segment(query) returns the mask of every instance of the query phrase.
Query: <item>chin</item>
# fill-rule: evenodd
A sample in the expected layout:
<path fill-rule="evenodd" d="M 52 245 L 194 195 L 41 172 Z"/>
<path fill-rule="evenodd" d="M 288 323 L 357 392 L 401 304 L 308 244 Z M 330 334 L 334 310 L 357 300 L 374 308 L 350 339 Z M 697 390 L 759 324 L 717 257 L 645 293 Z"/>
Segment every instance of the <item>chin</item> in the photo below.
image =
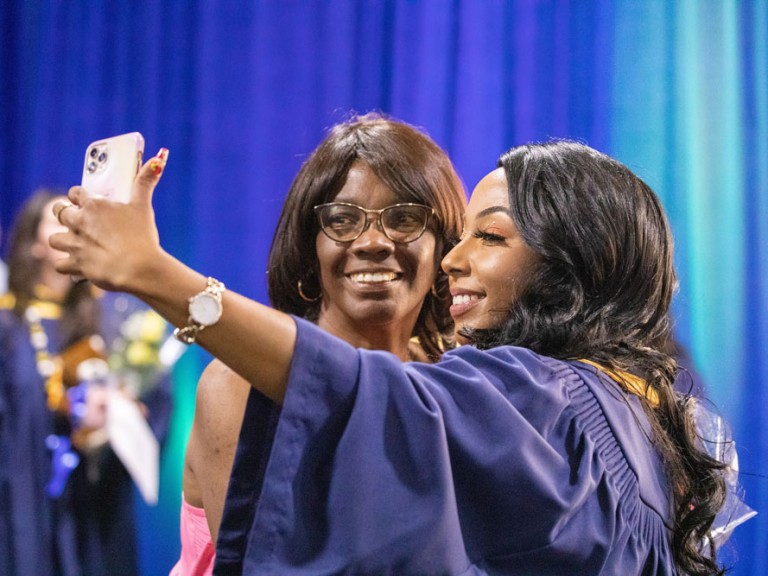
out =
<path fill-rule="evenodd" d="M 359 303 L 351 312 L 350 316 L 358 322 L 381 324 L 388 323 L 394 321 L 399 317 L 398 313 L 397 304 L 391 301 L 382 300 L 378 301 L 374 300 L 364 300 Z"/>
<path fill-rule="evenodd" d="M 454 341 L 457 346 L 463 346 L 472 343 L 468 339 L 458 332 L 461 330 L 468 328 L 465 324 L 460 326 L 456 326 L 453 336 Z"/>

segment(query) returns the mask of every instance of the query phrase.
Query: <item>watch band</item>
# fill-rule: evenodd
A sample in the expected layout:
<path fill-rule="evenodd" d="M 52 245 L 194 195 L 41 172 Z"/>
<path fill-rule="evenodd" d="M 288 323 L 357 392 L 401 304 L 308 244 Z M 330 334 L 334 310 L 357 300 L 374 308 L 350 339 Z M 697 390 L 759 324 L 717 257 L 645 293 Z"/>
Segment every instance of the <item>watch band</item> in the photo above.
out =
<path fill-rule="evenodd" d="M 188 345 L 194 344 L 199 333 L 206 327 L 215 324 L 218 320 L 218 318 L 213 322 L 209 324 L 203 324 L 195 320 L 191 314 L 188 318 L 188 322 L 186 326 L 175 329 L 173 334 L 176 339 Z M 211 277 L 208 277 L 206 286 L 202 291 L 188 299 L 190 306 L 196 298 L 202 295 L 208 295 L 214 298 L 218 303 L 219 307 L 221 307 L 223 293 L 225 290 L 225 284 Z"/>

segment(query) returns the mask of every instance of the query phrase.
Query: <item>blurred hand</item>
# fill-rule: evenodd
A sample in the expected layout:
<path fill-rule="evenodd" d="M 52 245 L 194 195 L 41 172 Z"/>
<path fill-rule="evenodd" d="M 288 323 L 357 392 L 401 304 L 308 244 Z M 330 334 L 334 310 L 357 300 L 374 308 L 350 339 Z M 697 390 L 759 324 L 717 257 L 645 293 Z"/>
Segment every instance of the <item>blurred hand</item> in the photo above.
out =
<path fill-rule="evenodd" d="M 81 423 L 82 427 L 93 430 L 103 428 L 106 424 L 108 399 L 109 391 L 106 386 L 96 385 L 88 386 L 85 405 L 85 412 Z"/>

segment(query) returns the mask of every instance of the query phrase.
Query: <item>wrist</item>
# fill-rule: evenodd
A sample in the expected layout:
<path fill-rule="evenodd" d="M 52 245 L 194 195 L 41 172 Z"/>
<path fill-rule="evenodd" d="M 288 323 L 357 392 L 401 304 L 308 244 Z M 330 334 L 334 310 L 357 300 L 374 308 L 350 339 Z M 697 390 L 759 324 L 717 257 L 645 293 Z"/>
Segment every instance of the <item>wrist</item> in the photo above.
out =
<path fill-rule="evenodd" d="M 162 299 L 169 291 L 169 287 L 173 285 L 173 277 L 179 268 L 186 268 L 185 265 L 158 246 L 156 253 L 137 264 L 134 268 L 122 281 L 118 289 L 131 294 L 143 300 L 158 298 Z"/>
<path fill-rule="evenodd" d="M 186 325 L 175 330 L 174 335 L 176 339 L 188 345 L 195 343 L 198 334 L 206 328 L 217 323 L 221 317 L 223 309 L 222 301 L 225 285 L 212 277 L 208 277 L 204 288 L 193 296 L 188 299 L 188 317 Z"/>

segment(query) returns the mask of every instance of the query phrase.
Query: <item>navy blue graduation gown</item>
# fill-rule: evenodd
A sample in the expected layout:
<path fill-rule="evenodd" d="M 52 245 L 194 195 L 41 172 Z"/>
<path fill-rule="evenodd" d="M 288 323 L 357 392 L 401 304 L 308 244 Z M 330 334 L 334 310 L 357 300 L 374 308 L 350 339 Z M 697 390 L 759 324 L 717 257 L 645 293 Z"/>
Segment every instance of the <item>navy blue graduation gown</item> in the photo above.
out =
<path fill-rule="evenodd" d="M 0 309 L 0 574 L 11 576 L 28 574 L 110 576 L 139 574 L 139 564 L 132 480 L 112 450 L 108 447 L 91 456 L 84 456 L 69 478 L 63 494 L 55 502 L 46 495 L 46 485 L 51 477 L 51 454 L 45 443 L 47 436 L 54 432 L 69 432 L 68 424 L 48 410 L 43 380 L 37 370 L 34 350 L 30 344 L 28 327 L 8 309 Z M 148 422 L 161 443 L 168 429 L 171 411 L 171 379 L 166 377 L 140 400 L 148 407 Z M 144 305 L 124 295 L 107 294 L 102 300 L 102 334 L 108 344 L 116 337 L 121 321 Z M 60 348 L 56 320 L 43 320 L 51 353 L 57 353 Z"/>
<path fill-rule="evenodd" d="M 0 309 L 0 574 L 11 576 L 29 574 L 54 574 L 53 514 L 52 503 L 46 496 L 45 486 L 51 475 L 50 456 L 44 440 L 53 430 L 53 422 L 47 403 L 43 380 L 37 372 L 34 351 L 29 342 L 29 333 L 25 325 L 9 310 Z"/>
<path fill-rule="evenodd" d="M 438 365 L 403 363 L 388 353 L 357 350 L 303 320 L 297 320 L 298 337 L 286 395 L 263 477 L 230 483 L 222 529 L 237 530 L 226 515 L 243 511 L 243 501 L 255 503 L 248 525 L 240 526 L 243 538 L 226 538 L 219 543 L 216 573 L 285 574 L 629 574 L 662 575 L 675 573 L 668 526 L 672 524 L 670 493 L 659 456 L 651 445 L 649 425 L 637 398 L 583 363 L 557 361 L 520 348 L 504 347 L 484 352 L 466 346 L 446 354 Z M 248 422 L 244 422 L 241 442 L 263 447 L 264 438 L 247 435 Z M 238 448 L 238 459 L 249 450 Z"/>

